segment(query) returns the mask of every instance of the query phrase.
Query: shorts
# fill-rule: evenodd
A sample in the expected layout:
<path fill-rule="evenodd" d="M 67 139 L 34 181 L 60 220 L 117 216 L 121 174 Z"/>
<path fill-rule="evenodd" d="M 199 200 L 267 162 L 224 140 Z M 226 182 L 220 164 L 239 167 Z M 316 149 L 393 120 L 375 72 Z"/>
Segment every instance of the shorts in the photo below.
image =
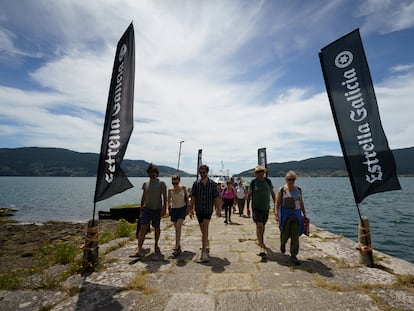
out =
<path fill-rule="evenodd" d="M 182 219 L 184 220 L 186 216 L 187 212 L 187 207 L 185 206 L 178 208 L 171 208 L 170 211 L 170 217 L 172 222 L 177 222 L 178 219 Z"/>
<path fill-rule="evenodd" d="M 208 214 L 200 213 L 196 213 L 196 216 L 199 223 L 200 224 L 202 223 L 204 219 L 206 219 L 211 220 L 212 214 L 213 213 Z"/>
<path fill-rule="evenodd" d="M 268 210 L 264 211 L 262 210 L 253 209 L 253 221 L 256 223 L 261 223 L 266 224 L 268 220 L 269 212 Z"/>
<path fill-rule="evenodd" d="M 155 210 L 144 208 L 141 211 L 140 218 L 139 223 L 140 221 L 140 225 L 149 225 L 151 221 L 151 223 L 154 228 L 160 227 L 161 213 L 162 210 L 160 209 Z"/>

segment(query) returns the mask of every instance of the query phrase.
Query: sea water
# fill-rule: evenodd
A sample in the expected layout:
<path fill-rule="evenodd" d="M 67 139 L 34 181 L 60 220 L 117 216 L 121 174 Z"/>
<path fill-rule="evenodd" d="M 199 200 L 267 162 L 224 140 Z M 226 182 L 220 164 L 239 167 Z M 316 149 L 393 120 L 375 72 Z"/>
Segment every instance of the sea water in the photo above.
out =
<path fill-rule="evenodd" d="M 18 209 L 12 219 L 26 223 L 36 223 L 50 220 L 80 222 L 85 222 L 94 216 L 94 205 L 93 201 L 96 181 L 96 177 L 0 177 L 0 207 Z M 368 217 L 370 223 L 372 244 L 373 248 L 393 256 L 401 258 L 414 263 L 414 177 L 399 177 L 402 190 L 380 193 L 369 196 L 359 206 L 361 214 Z M 358 241 L 358 225 L 359 215 L 348 178 L 332 177 L 304 177 L 297 180 L 297 185 L 301 186 L 306 210 L 312 224 L 337 234 L 342 235 L 355 241 Z M 98 218 L 98 211 L 108 211 L 112 206 L 124 204 L 139 203 L 142 193 L 142 184 L 148 179 L 143 177 L 129 178 L 134 187 L 122 193 L 95 204 L 95 218 Z M 284 184 L 284 180 L 280 178 L 271 178 L 275 190 Z M 181 184 L 191 187 L 195 178 L 182 178 Z M 161 178 L 170 186 L 171 182 L 170 178 Z M 249 182 L 253 177 L 243 179 Z"/>

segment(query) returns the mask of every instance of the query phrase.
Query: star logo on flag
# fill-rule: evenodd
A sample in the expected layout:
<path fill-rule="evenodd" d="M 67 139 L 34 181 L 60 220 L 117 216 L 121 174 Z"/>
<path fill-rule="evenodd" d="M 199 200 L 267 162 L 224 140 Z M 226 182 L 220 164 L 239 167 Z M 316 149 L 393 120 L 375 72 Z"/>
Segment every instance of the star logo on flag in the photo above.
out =
<path fill-rule="evenodd" d="M 353 54 L 349 51 L 341 51 L 335 58 L 335 63 L 336 67 L 341 68 L 341 69 L 346 67 L 350 65 L 352 63 L 353 59 Z"/>

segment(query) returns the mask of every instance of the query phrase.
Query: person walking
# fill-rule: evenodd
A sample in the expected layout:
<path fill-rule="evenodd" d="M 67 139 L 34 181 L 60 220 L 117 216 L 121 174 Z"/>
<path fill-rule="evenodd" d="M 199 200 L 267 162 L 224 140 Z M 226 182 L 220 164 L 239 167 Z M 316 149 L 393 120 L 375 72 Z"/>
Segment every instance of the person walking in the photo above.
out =
<path fill-rule="evenodd" d="M 191 204 L 193 211 L 195 208 L 196 215 L 202 236 L 202 244 L 200 262 L 209 262 L 208 241 L 208 233 L 209 225 L 215 205 L 216 213 L 220 210 L 220 195 L 215 182 L 208 177 L 209 167 L 206 165 L 200 165 L 199 170 L 200 178 L 193 183 L 191 194 Z"/>
<path fill-rule="evenodd" d="M 180 176 L 178 173 L 172 176 L 172 187 L 168 189 L 168 194 L 167 198 L 168 204 L 168 208 L 171 220 L 174 224 L 175 230 L 175 238 L 176 236 L 175 247 L 173 253 L 173 257 L 177 257 L 182 254 L 181 243 L 181 236 L 182 226 L 187 214 L 189 214 L 192 219 L 192 215 L 190 211 L 190 207 L 187 190 L 185 186 L 180 186 Z"/>
<path fill-rule="evenodd" d="M 257 165 L 254 171 L 256 178 L 251 181 L 248 192 L 247 197 L 247 207 L 252 200 L 252 204 L 253 220 L 256 224 L 256 233 L 258 242 L 260 249 L 259 256 L 266 256 L 266 247 L 264 242 L 264 238 L 265 226 L 267 222 L 270 208 L 270 197 L 272 197 L 276 209 L 276 198 L 271 180 L 265 176 L 266 168 L 262 167 L 264 166 Z"/>
<path fill-rule="evenodd" d="M 306 213 L 303 200 L 301 187 L 294 185 L 298 175 L 293 171 L 288 171 L 285 177 L 286 184 L 280 188 L 277 194 L 275 213 L 275 220 L 279 223 L 280 235 L 280 242 L 281 244 L 280 249 L 283 254 L 286 252 L 286 243 L 290 237 L 290 246 L 291 262 L 296 265 L 300 264 L 297 258 L 297 255 L 299 251 L 299 236 L 304 233 L 304 218 L 306 218 Z"/>
<path fill-rule="evenodd" d="M 221 194 L 223 201 L 223 205 L 225 212 L 225 219 L 224 223 L 226 224 L 231 223 L 231 218 L 232 210 L 234 203 L 236 195 L 235 190 L 233 187 L 232 181 L 228 180 L 226 184 L 228 185 L 223 189 L 223 190 Z"/>
<path fill-rule="evenodd" d="M 219 208 L 218 211 L 216 207 L 216 213 L 217 217 L 221 217 L 221 215 L 223 207 L 223 202 L 221 194 L 223 189 L 222 184 L 219 180 L 217 183 L 216 181 L 217 187 L 217 189 L 220 195 L 219 199 L 220 201 L 219 206 L 218 204 Z"/>
<path fill-rule="evenodd" d="M 141 252 L 147 231 L 151 223 L 154 228 L 155 247 L 155 252 L 158 256 L 161 253 L 158 244 L 160 236 L 160 225 L 161 217 L 166 214 L 167 200 L 166 184 L 158 179 L 159 171 L 158 167 L 151 163 L 146 170 L 149 177 L 149 181 L 144 183 L 142 187 L 143 193 L 142 193 L 140 210 L 141 208 L 140 218 L 139 222 L 140 226 L 138 234 L 138 246 L 136 251 L 129 256 L 132 257 L 141 257 L 143 256 Z"/>
<path fill-rule="evenodd" d="M 238 209 L 239 214 L 240 218 L 242 216 L 244 212 L 244 208 L 246 199 L 246 189 L 243 185 L 243 183 L 240 179 L 236 188 L 236 194 Z"/>

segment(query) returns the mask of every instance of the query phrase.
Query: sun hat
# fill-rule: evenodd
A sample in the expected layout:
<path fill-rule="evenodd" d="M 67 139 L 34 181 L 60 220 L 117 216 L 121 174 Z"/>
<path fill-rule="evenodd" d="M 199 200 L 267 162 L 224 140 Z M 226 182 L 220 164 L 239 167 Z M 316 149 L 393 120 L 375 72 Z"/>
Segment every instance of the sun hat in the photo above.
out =
<path fill-rule="evenodd" d="M 262 171 L 266 172 L 267 170 L 266 168 L 260 165 L 257 165 L 255 169 L 254 168 L 254 173 L 261 171 Z"/>

